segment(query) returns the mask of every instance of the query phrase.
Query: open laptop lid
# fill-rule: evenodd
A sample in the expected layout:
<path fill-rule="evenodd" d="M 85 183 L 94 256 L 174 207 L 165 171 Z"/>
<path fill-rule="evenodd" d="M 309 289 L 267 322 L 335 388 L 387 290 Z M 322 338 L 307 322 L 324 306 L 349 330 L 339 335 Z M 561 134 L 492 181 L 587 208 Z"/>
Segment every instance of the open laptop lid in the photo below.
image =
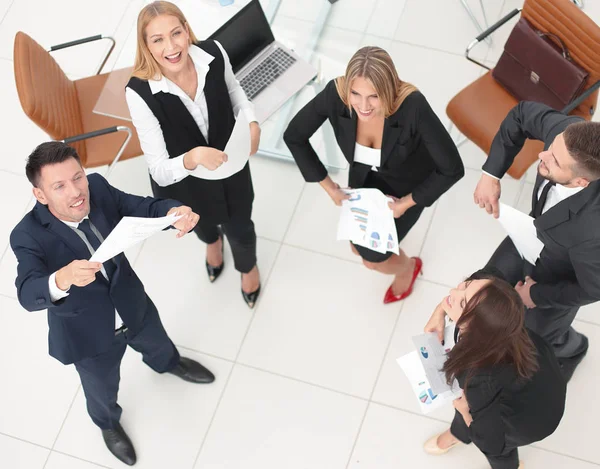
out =
<path fill-rule="evenodd" d="M 275 41 L 272 31 L 261 6 L 259 0 L 251 0 L 250 3 L 243 8 L 208 38 L 218 41 L 224 48 L 228 55 L 232 66 L 233 72 L 236 73 L 262 50 Z"/>

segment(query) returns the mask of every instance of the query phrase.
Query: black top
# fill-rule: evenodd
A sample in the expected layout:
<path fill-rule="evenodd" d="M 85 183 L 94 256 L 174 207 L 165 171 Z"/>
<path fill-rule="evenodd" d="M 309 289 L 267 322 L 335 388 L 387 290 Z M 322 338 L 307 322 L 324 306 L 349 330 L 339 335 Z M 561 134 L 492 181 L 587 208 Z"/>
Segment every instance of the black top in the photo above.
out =
<path fill-rule="evenodd" d="M 537 283 L 530 288 L 531 297 L 538 308 L 567 308 L 581 306 L 600 300 L 600 181 L 593 181 L 588 187 L 560 202 L 539 216 L 534 223 L 537 229 L 537 235 L 544 245 L 531 276 Z M 510 166 L 528 138 L 544 141 L 546 149 L 551 145 L 555 137 L 564 131 L 567 126 L 584 120 L 575 116 L 567 116 L 543 104 L 532 102 L 521 102 L 508 113 L 493 141 L 489 156 L 482 169 L 500 179 Z M 539 187 L 545 179 L 538 175 L 532 196 L 532 206 L 535 206 Z"/>
<path fill-rule="evenodd" d="M 457 149 L 448 133 L 421 93 L 417 91 L 410 94 L 394 114 L 385 119 L 381 153 L 381 163 L 377 175 L 394 192 L 389 195 L 401 197 L 411 192 L 415 202 L 422 206 L 430 206 L 445 192 L 464 175 L 464 168 Z M 333 81 L 298 113 L 290 123 L 284 135 L 284 139 L 307 182 L 320 182 L 327 176 L 327 172 L 308 140 L 328 118 L 331 123 L 339 146 L 350 165 L 349 186 L 355 188 L 363 188 L 371 166 L 353 161 L 356 142 L 357 116 L 343 103 Z"/>
<path fill-rule="evenodd" d="M 213 57 L 206 79 L 204 89 L 208 109 L 209 127 L 208 143 L 206 141 L 194 119 L 178 96 L 162 92 L 153 94 L 147 81 L 132 77 L 127 86 L 140 95 L 160 123 L 170 159 L 176 157 L 198 146 L 209 146 L 223 151 L 235 126 L 235 119 L 227 85 L 224 76 L 224 59 L 215 41 L 204 41 L 196 45 Z M 236 212 L 246 213 L 249 219 L 254 194 L 248 163 L 243 170 L 223 180 L 205 180 L 190 176 L 178 182 L 162 188 L 151 179 L 153 192 L 156 197 L 176 199 L 189 206 L 198 214 L 204 222 L 212 221 L 216 224 L 225 222 Z"/>
<path fill-rule="evenodd" d="M 465 393 L 473 420 L 469 428 L 469 434 L 473 442 L 486 454 L 497 455 L 502 453 L 507 442 L 510 446 L 522 446 L 541 440 L 554 432 L 563 416 L 566 396 L 566 385 L 552 348 L 539 336 L 528 330 L 529 335 L 536 349 L 539 368 L 530 380 L 519 378 L 513 365 L 500 365 L 484 370 L 478 370 L 468 381 Z M 466 372 L 458 377 L 459 385 L 464 389 Z"/>

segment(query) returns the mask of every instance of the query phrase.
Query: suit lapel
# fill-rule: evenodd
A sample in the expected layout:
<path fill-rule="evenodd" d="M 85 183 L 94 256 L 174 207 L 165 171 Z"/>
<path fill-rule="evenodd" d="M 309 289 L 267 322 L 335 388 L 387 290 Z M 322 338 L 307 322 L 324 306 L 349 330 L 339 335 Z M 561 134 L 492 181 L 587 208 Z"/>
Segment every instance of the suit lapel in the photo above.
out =
<path fill-rule="evenodd" d="M 88 259 L 90 256 L 88 248 L 80 237 L 75 233 L 73 229 L 52 215 L 46 206 L 38 202 L 34 208 L 34 209 L 42 225 L 60 237 L 66 245 L 75 255 L 77 259 Z"/>
<path fill-rule="evenodd" d="M 351 116 L 348 109 L 345 106 L 339 117 L 339 125 L 343 135 L 344 135 L 342 151 L 351 165 L 353 163 L 356 143 L 357 125 L 357 115 L 353 112 Z"/>
<path fill-rule="evenodd" d="M 402 129 L 397 121 L 387 117 L 384 121 L 384 126 L 382 142 L 381 157 L 381 167 L 383 167 L 390 156 L 395 145 L 400 135 Z"/>
<path fill-rule="evenodd" d="M 560 202 L 548 210 L 536 219 L 534 223 L 537 228 L 542 231 L 547 230 L 569 220 L 571 212 L 578 213 L 593 197 L 597 196 L 600 188 L 599 181 L 594 181 L 588 187 Z M 540 185 L 536 183 L 536 187 L 533 192 L 537 193 Z"/>

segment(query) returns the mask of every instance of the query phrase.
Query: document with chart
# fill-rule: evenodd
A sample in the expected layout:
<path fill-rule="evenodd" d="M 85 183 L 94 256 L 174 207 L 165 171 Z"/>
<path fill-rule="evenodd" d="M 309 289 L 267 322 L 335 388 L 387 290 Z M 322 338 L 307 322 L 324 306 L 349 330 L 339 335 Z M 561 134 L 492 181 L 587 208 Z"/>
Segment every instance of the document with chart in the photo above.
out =
<path fill-rule="evenodd" d="M 413 337 L 412 339 L 429 383 L 434 393 L 439 394 L 451 390 L 451 386 L 447 384 L 445 374 L 442 369 L 447 358 L 447 353 L 455 346 L 454 337 L 455 325 L 451 324 L 446 327 L 444 333 L 444 345 L 442 345 L 436 333 L 424 333 Z"/>
<path fill-rule="evenodd" d="M 355 189 L 345 191 L 351 198 L 343 201 L 338 225 L 337 240 L 349 240 L 356 244 L 381 253 L 392 252 L 399 255 L 397 232 L 392 211 L 387 204 L 392 200 L 377 189 Z"/>

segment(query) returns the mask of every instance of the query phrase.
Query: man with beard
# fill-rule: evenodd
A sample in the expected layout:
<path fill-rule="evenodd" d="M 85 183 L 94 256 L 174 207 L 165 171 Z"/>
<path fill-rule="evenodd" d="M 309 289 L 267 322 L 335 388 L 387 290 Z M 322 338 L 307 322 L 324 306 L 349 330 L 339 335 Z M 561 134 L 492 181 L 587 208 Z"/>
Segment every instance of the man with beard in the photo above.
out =
<path fill-rule="evenodd" d="M 600 172 L 600 123 L 590 122 L 575 116 L 567 116 L 540 103 L 521 102 L 509 112 L 493 141 L 488 159 L 483 167 L 483 173 L 474 193 L 474 202 L 497 218 L 501 188 L 500 181 L 523 146 L 527 138 L 541 140 L 546 144 L 539 157 L 538 173 L 532 196 L 532 213 L 538 238 L 545 244 L 534 266 L 524 260 L 509 237 L 502 242 L 490 259 L 486 268 L 497 268 L 518 291 L 527 309 L 525 316 L 526 326 L 546 339 L 553 347 L 567 381 L 586 354 L 589 340 L 571 326 L 579 307 L 598 301 L 600 297 Z"/>

